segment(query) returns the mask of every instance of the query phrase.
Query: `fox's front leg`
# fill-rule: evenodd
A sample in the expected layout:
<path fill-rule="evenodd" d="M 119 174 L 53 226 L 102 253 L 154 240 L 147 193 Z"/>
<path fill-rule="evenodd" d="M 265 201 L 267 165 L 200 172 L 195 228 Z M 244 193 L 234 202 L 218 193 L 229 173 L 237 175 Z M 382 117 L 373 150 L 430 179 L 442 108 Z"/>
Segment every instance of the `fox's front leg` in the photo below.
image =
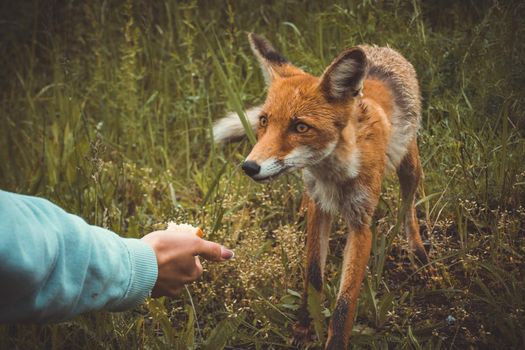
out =
<path fill-rule="evenodd" d="M 294 327 L 294 341 L 297 343 L 303 343 L 309 340 L 310 334 L 310 316 L 308 310 L 308 292 L 309 288 L 315 289 L 318 293 L 322 292 L 324 270 L 328 248 L 328 243 L 331 226 L 331 215 L 323 211 L 305 194 L 302 202 L 307 202 L 307 227 L 306 250 L 305 265 L 304 288 L 302 303 L 298 313 L 298 320 Z"/>
<path fill-rule="evenodd" d="M 335 350 L 347 349 L 349 340 L 352 330 L 357 301 L 368 260 L 370 255 L 372 235 L 369 226 L 363 226 L 358 228 L 350 229 L 344 253 L 343 267 L 340 287 L 335 309 L 332 315 L 329 328 L 326 349 Z"/>

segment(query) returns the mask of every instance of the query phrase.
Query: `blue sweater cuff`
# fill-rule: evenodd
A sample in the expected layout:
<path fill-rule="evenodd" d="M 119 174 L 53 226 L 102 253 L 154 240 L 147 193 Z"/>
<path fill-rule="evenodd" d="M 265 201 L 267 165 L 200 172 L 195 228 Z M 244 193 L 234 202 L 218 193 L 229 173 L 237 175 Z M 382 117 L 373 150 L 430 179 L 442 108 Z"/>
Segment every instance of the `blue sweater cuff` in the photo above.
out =
<path fill-rule="evenodd" d="M 122 311 L 133 308 L 138 306 L 148 297 L 156 282 L 158 273 L 158 266 L 156 256 L 152 248 L 144 242 L 138 239 L 127 238 L 122 240 L 127 248 L 129 255 L 131 272 L 129 285 L 127 291 L 121 300 L 117 303 L 111 306 L 110 311 Z"/>

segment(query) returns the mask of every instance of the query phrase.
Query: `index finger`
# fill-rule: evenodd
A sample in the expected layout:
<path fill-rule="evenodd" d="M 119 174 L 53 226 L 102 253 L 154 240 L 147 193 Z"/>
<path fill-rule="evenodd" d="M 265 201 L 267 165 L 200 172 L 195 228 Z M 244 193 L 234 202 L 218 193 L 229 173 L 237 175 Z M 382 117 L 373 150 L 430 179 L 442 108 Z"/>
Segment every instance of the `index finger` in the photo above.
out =
<path fill-rule="evenodd" d="M 200 238 L 200 242 L 198 243 L 194 252 L 194 255 L 198 255 L 207 260 L 219 262 L 231 259 L 234 255 L 234 252 L 228 249 L 217 243 L 201 239 Z"/>

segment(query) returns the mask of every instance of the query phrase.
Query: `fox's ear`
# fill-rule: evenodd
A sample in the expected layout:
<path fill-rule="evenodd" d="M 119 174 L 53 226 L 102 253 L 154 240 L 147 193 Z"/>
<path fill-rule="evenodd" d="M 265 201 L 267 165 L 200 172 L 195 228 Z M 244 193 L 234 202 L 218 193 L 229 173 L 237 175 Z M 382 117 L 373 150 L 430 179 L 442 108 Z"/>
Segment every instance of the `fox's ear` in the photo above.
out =
<path fill-rule="evenodd" d="M 249 33 L 248 36 L 250 45 L 260 64 L 263 72 L 266 83 L 269 84 L 278 77 L 287 77 L 303 73 L 303 71 L 289 63 L 287 59 L 275 50 L 275 49 L 269 41 L 262 37 L 253 33 Z"/>
<path fill-rule="evenodd" d="M 368 62 L 365 53 L 361 48 L 355 47 L 343 51 L 331 64 L 325 71 L 322 76 L 320 86 L 321 90 L 327 99 L 333 102 L 344 101 L 351 97 L 354 97 L 360 94 L 363 82 L 368 70 Z"/>

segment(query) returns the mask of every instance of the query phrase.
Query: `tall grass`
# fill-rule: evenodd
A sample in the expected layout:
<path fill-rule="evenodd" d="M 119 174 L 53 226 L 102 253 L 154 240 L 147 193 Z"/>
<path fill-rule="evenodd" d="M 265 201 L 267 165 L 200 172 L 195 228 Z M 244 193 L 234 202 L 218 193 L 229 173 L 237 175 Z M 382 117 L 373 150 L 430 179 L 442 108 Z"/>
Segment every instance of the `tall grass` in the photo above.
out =
<path fill-rule="evenodd" d="M 418 207 L 437 274 L 430 280 L 411 267 L 396 219 L 400 195 L 394 178 L 387 181 L 375 216 L 373 252 L 359 303 L 353 342 L 355 348 L 519 348 L 525 345 L 524 243 L 525 235 L 525 121 L 525 79 L 524 6 L 518 1 L 443 2 L 399 1 L 258 2 L 228 1 L 218 3 L 162 1 L 150 3 L 138 1 L 36 2 L 4 2 L 0 8 L 0 189 L 47 197 L 93 224 L 105 226 L 124 236 L 139 237 L 173 219 L 203 226 L 208 238 L 236 248 L 236 261 L 223 265 L 206 265 L 204 278 L 174 300 L 150 300 L 138 309 L 123 314 L 91 313 L 66 323 L 44 326 L 0 325 L 0 348 L 204 348 L 290 348 L 291 327 L 296 315 L 302 283 L 303 219 L 297 212 L 303 186 L 297 173 L 268 185 L 254 184 L 240 173 L 238 165 L 250 149 L 250 141 L 218 149 L 211 141 L 211 123 L 226 113 L 264 100 L 264 82 L 246 39 L 247 30 L 266 35 L 295 65 L 319 75 L 341 49 L 360 43 L 388 44 L 403 53 L 416 66 L 424 98 L 423 125 L 419 140 L 425 176 Z M 339 221 L 330 240 L 326 287 L 315 322 L 323 333 L 336 298 L 345 228 Z"/>

